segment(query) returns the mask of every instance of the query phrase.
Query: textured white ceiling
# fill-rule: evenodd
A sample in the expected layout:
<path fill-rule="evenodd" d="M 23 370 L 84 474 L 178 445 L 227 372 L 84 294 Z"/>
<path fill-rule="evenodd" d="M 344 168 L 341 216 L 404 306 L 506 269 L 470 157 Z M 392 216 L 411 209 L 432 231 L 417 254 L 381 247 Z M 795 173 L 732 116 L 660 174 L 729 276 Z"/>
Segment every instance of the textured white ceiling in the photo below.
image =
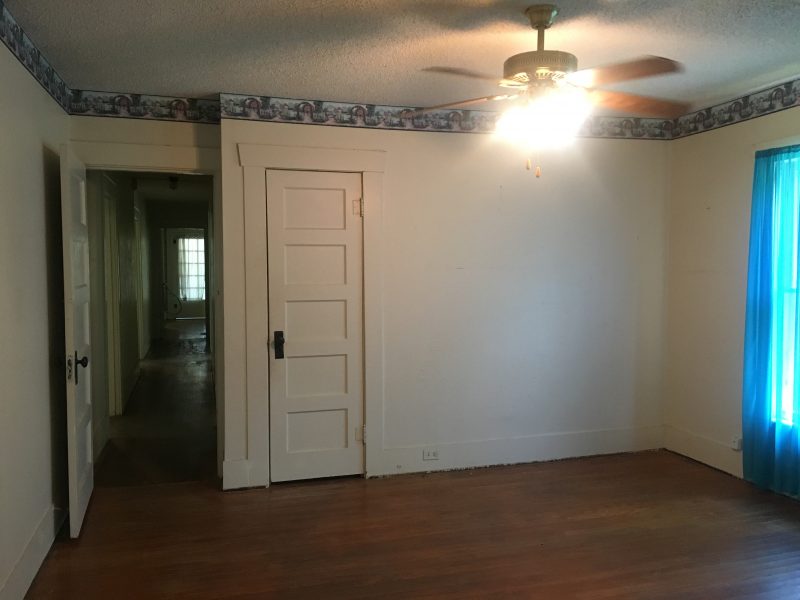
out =
<path fill-rule="evenodd" d="M 504 59 L 514 53 L 534 49 L 537 41 L 522 11 L 532 2 L 505 0 L 72 0 L 6 0 L 7 7 L 71 87 L 81 89 L 201 97 L 209 97 L 224 92 L 397 105 L 422 106 L 493 93 L 492 84 L 421 72 L 428 65 L 461 66 L 500 75 Z M 800 0 L 561 0 L 557 24 L 547 32 L 547 47 L 576 53 L 580 67 L 591 67 L 648 54 L 666 56 L 685 63 L 685 73 L 620 85 L 619 89 L 693 102 L 697 106 L 724 99 L 800 74 Z"/>

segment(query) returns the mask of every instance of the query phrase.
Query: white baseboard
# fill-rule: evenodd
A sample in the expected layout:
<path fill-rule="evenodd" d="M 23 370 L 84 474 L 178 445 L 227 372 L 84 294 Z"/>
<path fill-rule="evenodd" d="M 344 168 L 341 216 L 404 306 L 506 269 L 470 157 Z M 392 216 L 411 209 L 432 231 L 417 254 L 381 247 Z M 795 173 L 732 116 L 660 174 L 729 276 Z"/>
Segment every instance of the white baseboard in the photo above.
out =
<path fill-rule="evenodd" d="M 240 460 L 224 460 L 222 466 L 223 490 L 228 490 L 268 486 L 269 484 L 269 473 L 267 464 L 244 459 Z"/>
<path fill-rule="evenodd" d="M 734 450 L 727 444 L 675 426 L 664 425 L 664 447 L 669 450 L 688 457 L 733 475 L 742 478 L 743 474 L 742 452 Z"/>
<path fill-rule="evenodd" d="M 12 571 L 0 590 L 0 600 L 20 600 L 24 597 L 48 553 L 65 518 L 67 513 L 51 505 L 44 513 L 33 534 Z"/>
<path fill-rule="evenodd" d="M 367 473 L 369 477 L 404 473 L 437 471 L 552 460 L 575 457 L 657 449 L 663 447 L 661 426 L 637 428 L 544 434 L 512 438 L 486 440 L 446 444 L 430 444 L 415 446 L 386 448 L 380 451 L 380 458 L 369 463 L 378 467 Z M 439 449 L 439 459 L 434 461 L 422 460 L 422 448 L 435 447 Z"/>
<path fill-rule="evenodd" d="M 432 444 L 388 448 L 374 450 L 368 446 L 367 453 L 378 452 L 378 457 L 368 463 L 372 466 L 366 476 L 371 477 L 405 473 L 441 471 L 509 464 L 523 463 L 665 448 L 736 476 L 742 478 L 742 455 L 723 443 L 673 426 L 651 426 L 651 427 L 542 434 L 521 437 L 442 444 Z M 269 485 L 268 465 L 244 459 L 223 461 L 223 489 L 230 490 Z M 422 460 L 422 449 L 435 446 L 439 451 L 439 460 L 432 461 Z"/>

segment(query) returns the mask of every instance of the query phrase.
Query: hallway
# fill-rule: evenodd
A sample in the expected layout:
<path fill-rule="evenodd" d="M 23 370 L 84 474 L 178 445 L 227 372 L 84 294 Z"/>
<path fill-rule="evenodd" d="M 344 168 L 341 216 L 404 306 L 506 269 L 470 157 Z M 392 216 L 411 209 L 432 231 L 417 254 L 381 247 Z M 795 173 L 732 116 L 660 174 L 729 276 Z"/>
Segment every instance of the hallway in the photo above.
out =
<path fill-rule="evenodd" d="M 141 364 L 141 374 L 123 416 L 110 418 L 111 433 L 109 441 L 98 460 L 95 472 L 95 486 L 110 487 L 208 480 L 216 478 L 216 423 L 211 364 L 203 320 L 171 321 L 166 325 L 164 339 L 154 340 L 150 351 Z"/>

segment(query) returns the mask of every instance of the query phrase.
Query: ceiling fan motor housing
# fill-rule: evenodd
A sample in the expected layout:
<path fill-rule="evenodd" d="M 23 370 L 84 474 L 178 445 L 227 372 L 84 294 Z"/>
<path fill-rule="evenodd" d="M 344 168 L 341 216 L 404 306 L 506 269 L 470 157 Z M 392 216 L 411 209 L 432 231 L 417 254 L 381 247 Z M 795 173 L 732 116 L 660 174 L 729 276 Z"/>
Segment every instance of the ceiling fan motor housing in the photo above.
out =
<path fill-rule="evenodd" d="M 571 53 L 553 50 L 538 50 L 517 54 L 508 58 L 504 64 L 504 78 L 521 83 L 549 83 L 577 70 L 577 58 Z"/>

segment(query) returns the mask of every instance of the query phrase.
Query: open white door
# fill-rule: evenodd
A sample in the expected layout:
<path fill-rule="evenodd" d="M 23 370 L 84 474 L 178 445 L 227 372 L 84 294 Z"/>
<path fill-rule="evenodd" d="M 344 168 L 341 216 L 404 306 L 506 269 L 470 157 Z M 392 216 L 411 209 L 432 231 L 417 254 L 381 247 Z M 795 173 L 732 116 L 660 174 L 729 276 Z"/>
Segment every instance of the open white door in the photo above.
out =
<path fill-rule="evenodd" d="M 93 488 L 92 413 L 90 367 L 90 284 L 86 186 L 86 169 L 68 145 L 62 145 L 61 150 L 61 189 L 64 280 L 65 335 L 67 392 L 68 460 L 70 536 L 78 537 Z"/>

